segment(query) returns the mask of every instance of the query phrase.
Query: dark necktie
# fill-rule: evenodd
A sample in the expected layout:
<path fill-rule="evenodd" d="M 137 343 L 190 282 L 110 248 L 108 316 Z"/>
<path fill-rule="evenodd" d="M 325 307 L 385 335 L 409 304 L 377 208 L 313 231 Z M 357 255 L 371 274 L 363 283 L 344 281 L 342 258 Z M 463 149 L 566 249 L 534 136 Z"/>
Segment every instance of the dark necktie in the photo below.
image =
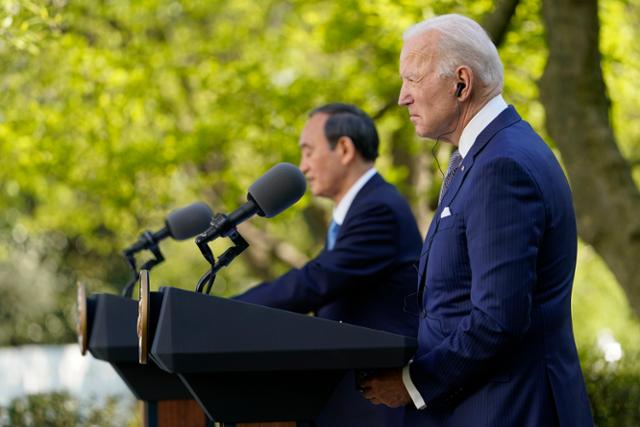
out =
<path fill-rule="evenodd" d="M 332 250 L 335 245 L 340 228 L 340 225 L 335 222 L 335 220 L 332 220 L 327 233 L 327 250 Z"/>
<path fill-rule="evenodd" d="M 440 203 L 452 181 L 462 162 L 462 157 L 458 150 L 455 150 L 452 154 L 449 163 L 448 167 L 443 180 L 442 186 L 440 191 L 438 205 Z"/>

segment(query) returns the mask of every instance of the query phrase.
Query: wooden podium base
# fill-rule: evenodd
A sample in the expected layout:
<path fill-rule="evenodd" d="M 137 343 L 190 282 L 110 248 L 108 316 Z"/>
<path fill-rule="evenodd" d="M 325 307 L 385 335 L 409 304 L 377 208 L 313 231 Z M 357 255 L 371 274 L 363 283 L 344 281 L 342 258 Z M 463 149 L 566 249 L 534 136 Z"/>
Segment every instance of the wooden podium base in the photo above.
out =
<path fill-rule="evenodd" d="M 163 401 L 147 401 L 143 402 L 143 427 L 214 427 L 216 424 L 209 420 L 195 400 L 165 400 Z"/>

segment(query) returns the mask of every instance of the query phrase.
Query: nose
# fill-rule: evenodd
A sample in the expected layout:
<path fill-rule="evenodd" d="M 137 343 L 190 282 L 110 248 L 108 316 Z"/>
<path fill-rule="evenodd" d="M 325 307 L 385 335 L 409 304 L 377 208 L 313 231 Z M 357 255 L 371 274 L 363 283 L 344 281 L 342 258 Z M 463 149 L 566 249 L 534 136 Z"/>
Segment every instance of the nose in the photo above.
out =
<path fill-rule="evenodd" d="M 398 105 L 403 106 L 407 106 L 414 102 L 406 86 L 406 82 L 403 82 L 401 88 L 398 100 Z"/>

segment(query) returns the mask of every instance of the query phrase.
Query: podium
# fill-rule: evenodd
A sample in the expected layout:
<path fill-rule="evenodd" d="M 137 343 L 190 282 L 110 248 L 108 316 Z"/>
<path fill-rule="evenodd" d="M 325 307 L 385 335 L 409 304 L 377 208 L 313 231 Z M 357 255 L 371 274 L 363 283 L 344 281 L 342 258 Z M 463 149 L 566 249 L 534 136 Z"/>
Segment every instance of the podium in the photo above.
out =
<path fill-rule="evenodd" d="M 146 325 L 150 336 L 149 357 L 162 370 L 177 375 L 211 420 L 226 424 L 265 422 L 295 422 L 299 425 L 309 425 L 319 414 L 336 386 L 349 370 L 371 370 L 404 367 L 416 350 L 416 339 L 361 327 L 247 303 L 171 288 L 161 288 L 160 292 L 140 297 L 154 299 L 150 319 L 157 313 L 157 324 Z"/>
<path fill-rule="evenodd" d="M 155 364 L 143 365 L 138 364 L 138 338 L 136 332 L 136 324 L 138 313 L 138 302 L 132 299 L 110 294 L 94 294 L 86 300 L 86 336 L 88 351 L 96 358 L 110 363 L 137 399 L 144 402 L 143 418 L 147 427 L 171 427 L 175 426 L 202 427 L 214 426 L 194 401 L 190 393 L 178 377 L 158 368 Z"/>

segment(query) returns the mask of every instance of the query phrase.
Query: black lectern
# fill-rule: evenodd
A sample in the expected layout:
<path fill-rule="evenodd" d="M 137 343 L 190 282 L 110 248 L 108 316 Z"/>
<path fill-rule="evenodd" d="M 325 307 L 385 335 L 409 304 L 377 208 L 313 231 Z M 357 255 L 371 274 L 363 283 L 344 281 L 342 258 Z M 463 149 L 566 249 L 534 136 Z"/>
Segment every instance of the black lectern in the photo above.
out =
<path fill-rule="evenodd" d="M 308 422 L 316 418 L 338 383 L 349 370 L 371 370 L 404 366 L 415 352 L 416 341 L 412 338 L 251 304 L 170 288 L 161 288 L 162 299 L 154 337 L 150 350 L 150 356 L 161 369 L 177 374 L 210 418 L 223 423 L 286 421 Z"/>
<path fill-rule="evenodd" d="M 145 424 L 150 427 L 161 425 L 158 403 L 166 401 L 188 400 L 194 399 L 178 377 L 158 368 L 155 364 L 142 365 L 138 364 L 138 338 L 136 332 L 136 324 L 138 313 L 138 302 L 132 299 L 109 294 L 95 294 L 90 297 L 91 310 L 88 349 L 95 358 L 109 362 L 124 381 L 134 395 L 145 403 Z M 199 426 L 211 425 L 200 412 L 203 419 Z M 181 425 L 185 425 L 183 420 Z"/>

